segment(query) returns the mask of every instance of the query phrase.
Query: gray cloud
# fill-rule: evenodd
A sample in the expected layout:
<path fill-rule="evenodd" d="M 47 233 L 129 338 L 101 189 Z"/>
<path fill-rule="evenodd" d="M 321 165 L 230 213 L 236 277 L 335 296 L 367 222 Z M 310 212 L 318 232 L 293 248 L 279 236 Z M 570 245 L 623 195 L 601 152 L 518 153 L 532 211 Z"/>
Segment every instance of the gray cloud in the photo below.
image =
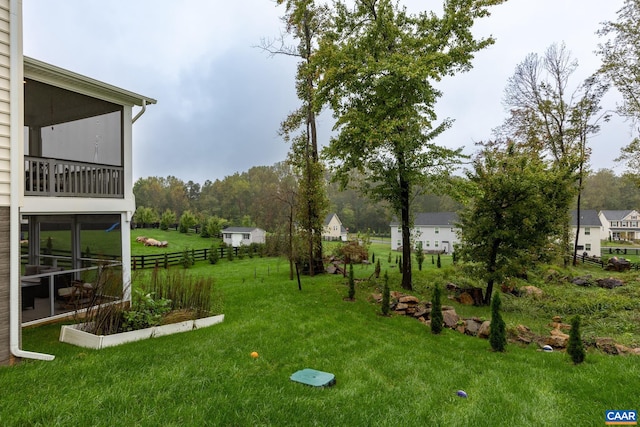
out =
<path fill-rule="evenodd" d="M 270 165 L 285 158 L 288 147 L 277 134 L 279 123 L 299 104 L 294 91 L 295 60 L 287 57 L 270 58 L 256 46 L 264 38 L 275 37 L 282 31 L 279 15 L 284 11 L 273 2 L 252 0 L 233 2 L 145 0 L 124 1 L 70 0 L 56 3 L 49 0 L 24 0 L 24 53 L 28 55 L 159 100 L 134 125 L 134 177 L 174 175 L 186 181 L 203 182 L 246 170 L 255 165 Z M 575 79 L 582 79 L 597 68 L 599 60 L 593 53 L 599 40 L 595 34 L 601 21 L 614 20 L 623 0 L 538 0 L 534 1 L 512 0 L 493 9 L 492 16 L 477 23 L 476 34 L 496 36 L 496 44 L 477 54 L 472 71 L 446 79 L 441 84 L 444 94 L 437 107 L 439 116 L 455 118 L 454 126 L 439 138 L 441 143 L 454 147 L 465 146 L 471 152 L 474 141 L 490 139 L 492 129 L 501 124 L 505 115 L 501 102 L 504 88 L 515 67 L 529 52 L 542 53 L 550 44 L 564 41 L 581 64 Z M 603 125 L 601 135 L 591 141 L 594 169 L 613 166 L 621 146 L 629 141 L 629 126 L 617 119 Z M 320 139 L 327 143 L 331 119 L 328 113 L 322 116 Z M 424 0 L 404 1 L 413 12 L 426 5 Z M 613 108 L 618 97 L 613 93 L 607 99 L 606 108 Z M 425 7 L 441 9 L 441 1 L 430 1 Z"/>

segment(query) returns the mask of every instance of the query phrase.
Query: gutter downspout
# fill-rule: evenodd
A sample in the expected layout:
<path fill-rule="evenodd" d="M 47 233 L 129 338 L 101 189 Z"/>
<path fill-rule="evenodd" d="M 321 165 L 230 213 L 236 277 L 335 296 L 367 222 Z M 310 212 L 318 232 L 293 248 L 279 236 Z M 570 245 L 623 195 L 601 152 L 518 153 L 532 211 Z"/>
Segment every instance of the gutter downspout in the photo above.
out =
<path fill-rule="evenodd" d="M 23 127 L 23 72 L 22 43 L 22 0 L 10 0 L 10 148 L 11 175 L 10 184 L 10 293 L 10 352 L 15 357 L 50 361 L 54 359 L 54 355 L 25 351 L 20 348 L 20 336 L 21 328 L 19 308 L 20 304 L 20 267 L 19 251 L 15 249 L 20 247 L 19 237 L 20 231 L 20 219 L 19 204 L 21 200 L 22 183 L 19 179 L 21 168 L 22 139 L 21 135 Z"/>
<path fill-rule="evenodd" d="M 141 104 L 142 109 L 134 116 L 132 120 L 132 124 L 136 122 L 140 116 L 142 116 L 146 110 L 146 99 L 143 99 L 142 102 L 142 106 Z"/>

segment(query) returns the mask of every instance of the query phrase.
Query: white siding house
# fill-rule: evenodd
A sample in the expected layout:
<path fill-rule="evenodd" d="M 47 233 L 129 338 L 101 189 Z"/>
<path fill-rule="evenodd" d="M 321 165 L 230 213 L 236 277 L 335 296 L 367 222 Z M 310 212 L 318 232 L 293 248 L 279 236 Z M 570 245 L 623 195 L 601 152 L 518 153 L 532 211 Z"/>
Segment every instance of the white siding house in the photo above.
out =
<path fill-rule="evenodd" d="M 635 210 L 601 210 L 599 214 L 603 229 L 602 239 L 613 240 L 627 240 L 631 241 L 640 239 L 640 214 Z"/>
<path fill-rule="evenodd" d="M 455 227 L 458 215 L 454 212 L 437 212 L 433 213 L 420 213 L 416 215 L 413 227 L 411 231 L 412 240 L 414 245 L 419 241 L 422 242 L 423 250 L 427 252 L 440 253 L 452 253 L 454 245 L 459 242 Z M 402 243 L 402 238 L 400 224 L 396 219 L 390 223 L 391 229 L 391 250 L 397 250 L 401 249 Z"/>
<path fill-rule="evenodd" d="M 578 233 L 577 254 L 580 255 L 587 254 L 587 256 L 601 256 L 601 241 L 603 237 L 603 227 L 597 211 L 593 210 L 582 210 L 580 213 L 580 228 L 577 230 L 577 211 L 573 210 L 571 213 L 572 244 L 575 242 L 576 231 Z"/>
<path fill-rule="evenodd" d="M 130 230 L 129 224 L 135 207 L 132 166 L 132 125 L 149 104 L 155 104 L 155 100 L 31 58 L 24 57 L 22 50 L 22 2 L 18 0 L 0 0 L 0 153 L 0 365 L 18 358 L 51 360 L 53 356 L 22 350 L 21 345 L 21 327 L 70 316 L 75 311 L 60 304 L 60 285 L 75 279 L 94 281 L 102 269 L 112 267 L 113 279 L 123 282 L 118 296 L 127 299 L 131 273 Z M 109 241 L 110 254 L 103 251 L 104 241 Z M 46 269 L 47 273 L 29 278 L 33 271 L 40 272 Z"/>
<path fill-rule="evenodd" d="M 254 243 L 261 244 L 265 243 L 266 234 L 265 230 L 254 227 L 228 227 L 222 230 L 223 240 L 225 244 L 237 247 Z"/>
<path fill-rule="evenodd" d="M 324 230 L 323 228 L 322 238 L 326 240 L 336 240 L 347 241 L 348 237 L 348 231 L 343 225 L 341 221 L 336 213 L 332 213 L 327 215 L 324 221 Z"/>

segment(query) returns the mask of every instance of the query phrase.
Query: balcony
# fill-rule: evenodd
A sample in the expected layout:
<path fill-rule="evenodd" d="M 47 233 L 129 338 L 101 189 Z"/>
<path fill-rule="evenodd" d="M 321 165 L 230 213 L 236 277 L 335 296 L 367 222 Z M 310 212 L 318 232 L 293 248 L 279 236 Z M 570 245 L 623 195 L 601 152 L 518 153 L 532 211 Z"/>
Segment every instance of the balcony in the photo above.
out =
<path fill-rule="evenodd" d="M 124 174 L 123 167 L 100 164 L 40 157 L 24 156 L 25 182 L 25 196 L 70 197 L 117 198 L 124 198 L 124 187 L 123 182 Z"/>

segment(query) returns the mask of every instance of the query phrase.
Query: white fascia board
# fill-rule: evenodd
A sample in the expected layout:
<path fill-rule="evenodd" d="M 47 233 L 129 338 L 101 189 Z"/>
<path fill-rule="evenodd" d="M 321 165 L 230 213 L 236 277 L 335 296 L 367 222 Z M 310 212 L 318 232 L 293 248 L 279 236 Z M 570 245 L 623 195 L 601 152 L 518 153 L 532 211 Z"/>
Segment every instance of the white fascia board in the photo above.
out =
<path fill-rule="evenodd" d="M 25 56 L 24 59 L 24 77 L 82 94 L 114 103 L 120 105 L 131 105 L 142 106 L 143 103 L 150 104 L 157 104 L 156 100 L 152 98 L 132 92 L 62 68 Z"/>

